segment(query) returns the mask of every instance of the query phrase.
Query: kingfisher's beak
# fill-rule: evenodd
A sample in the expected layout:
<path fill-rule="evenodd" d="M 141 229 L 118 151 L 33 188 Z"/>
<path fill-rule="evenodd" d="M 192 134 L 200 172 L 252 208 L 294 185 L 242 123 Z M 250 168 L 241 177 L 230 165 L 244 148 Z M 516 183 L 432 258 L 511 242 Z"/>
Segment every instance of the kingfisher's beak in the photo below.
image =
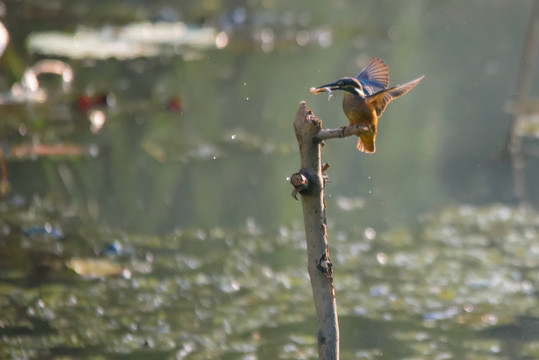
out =
<path fill-rule="evenodd" d="M 313 94 L 318 94 L 322 92 L 330 92 L 330 93 L 334 90 L 336 90 L 340 89 L 340 86 L 336 84 L 338 83 L 336 82 L 328 84 L 327 84 L 316 88 L 312 87 L 308 90 Z"/>

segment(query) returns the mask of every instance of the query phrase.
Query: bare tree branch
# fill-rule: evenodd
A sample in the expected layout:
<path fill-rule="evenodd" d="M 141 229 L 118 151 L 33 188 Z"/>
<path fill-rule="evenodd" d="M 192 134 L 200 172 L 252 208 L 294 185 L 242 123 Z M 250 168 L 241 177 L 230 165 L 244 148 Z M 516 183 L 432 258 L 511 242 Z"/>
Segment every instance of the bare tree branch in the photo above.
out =
<path fill-rule="evenodd" d="M 367 132 L 370 130 L 368 126 L 364 125 L 357 125 L 353 126 L 345 126 L 338 129 L 321 129 L 315 134 L 314 139 L 316 141 L 321 142 L 321 141 L 333 138 L 342 138 L 354 135 L 359 136 L 363 132 Z"/>
<path fill-rule="evenodd" d="M 334 134 L 319 138 L 315 136 L 321 132 L 321 121 L 307 107 L 304 101 L 299 106 L 294 124 L 294 128 L 300 151 L 301 161 L 301 168 L 299 172 L 291 176 L 291 182 L 295 189 L 292 195 L 301 194 L 303 209 L 308 255 L 308 270 L 311 282 L 318 324 L 318 351 L 320 360 L 339 360 L 339 332 L 335 294 L 332 275 L 332 265 L 329 255 L 324 198 L 324 182 L 322 171 L 320 141 L 327 138 L 350 136 L 346 135 L 338 136 L 339 130 L 324 130 L 323 134 Z"/>
<path fill-rule="evenodd" d="M 525 103 L 528 99 L 531 86 L 533 67 L 533 55 L 538 42 L 536 38 L 539 26 L 539 0 L 535 0 L 532 8 L 530 21 L 527 30 L 524 43 L 517 86 L 516 106 L 511 127 L 510 139 L 508 146 L 513 170 L 514 190 L 515 195 L 521 204 L 525 203 L 526 195 L 526 185 L 524 169 L 525 167 L 525 160 L 522 151 L 522 138 L 516 132 L 523 108 Z"/>

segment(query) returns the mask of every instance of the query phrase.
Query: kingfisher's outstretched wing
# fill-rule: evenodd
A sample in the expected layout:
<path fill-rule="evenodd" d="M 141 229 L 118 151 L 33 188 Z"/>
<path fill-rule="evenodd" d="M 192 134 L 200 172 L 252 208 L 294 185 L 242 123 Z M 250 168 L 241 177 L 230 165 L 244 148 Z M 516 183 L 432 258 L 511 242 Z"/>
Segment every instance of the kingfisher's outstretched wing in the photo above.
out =
<path fill-rule="evenodd" d="M 407 93 L 418 84 L 425 77 L 421 75 L 421 77 L 401 85 L 398 85 L 389 89 L 384 90 L 367 97 L 365 101 L 368 104 L 373 104 L 376 111 L 378 117 L 380 117 L 385 109 L 388 103 L 397 98 Z"/>
<path fill-rule="evenodd" d="M 367 65 L 359 74 L 356 79 L 361 83 L 366 96 L 372 95 L 382 90 L 386 89 L 389 84 L 389 77 L 388 68 L 382 60 L 378 58 L 373 58 Z"/>

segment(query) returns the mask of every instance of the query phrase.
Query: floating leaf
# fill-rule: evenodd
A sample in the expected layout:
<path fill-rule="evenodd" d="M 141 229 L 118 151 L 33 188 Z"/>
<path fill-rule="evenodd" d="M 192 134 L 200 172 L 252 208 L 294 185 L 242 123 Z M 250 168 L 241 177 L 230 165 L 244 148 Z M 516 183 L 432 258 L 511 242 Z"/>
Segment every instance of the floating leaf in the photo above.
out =
<path fill-rule="evenodd" d="M 130 277 L 130 272 L 127 268 L 108 259 L 80 258 L 73 258 L 68 260 L 66 264 L 68 268 L 72 269 L 76 274 L 89 278 L 100 278 L 118 275 L 123 276 L 127 278 Z"/>

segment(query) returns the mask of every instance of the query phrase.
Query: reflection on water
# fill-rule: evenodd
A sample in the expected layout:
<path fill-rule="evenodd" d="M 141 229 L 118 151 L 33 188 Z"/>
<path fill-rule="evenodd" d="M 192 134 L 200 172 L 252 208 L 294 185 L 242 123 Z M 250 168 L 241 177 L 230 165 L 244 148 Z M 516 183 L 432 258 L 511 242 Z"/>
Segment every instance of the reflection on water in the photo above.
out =
<path fill-rule="evenodd" d="M 33 64 L 62 64 L 56 75 L 41 74 L 33 89 L 47 94 L 43 101 L 3 101 L 0 133 L 3 193 L 0 206 L 0 358 L 32 358 L 281 359 L 316 358 L 315 318 L 305 263 L 305 246 L 300 204 L 291 199 L 287 178 L 300 164 L 291 124 L 299 101 L 305 99 L 328 128 L 346 124 L 339 102 L 310 97 L 309 87 L 359 70 L 373 55 L 382 57 L 392 69 L 392 83 L 400 83 L 412 74 L 425 73 L 425 87 L 385 112 L 376 155 L 368 157 L 353 151 L 352 139 L 326 142 L 323 160 L 329 162 L 326 205 L 339 308 L 343 359 L 537 358 L 537 281 L 539 216 L 534 210 L 494 204 L 511 200 L 510 165 L 497 157 L 507 136 L 509 114 L 503 113 L 504 103 L 511 95 L 514 73 L 499 70 L 517 66 L 522 22 L 530 4 L 479 3 L 463 5 L 436 1 L 401 4 L 375 1 L 285 5 L 266 1 L 240 6 L 219 0 L 186 4 L 134 4 L 69 5 L 53 14 L 39 2 L 29 0 L 15 6 L 6 1 L 8 17 L 3 19 L 11 39 L 0 62 L 7 77 L 0 82 L 1 92 L 9 95 Z M 530 161 L 526 175 L 533 179 L 538 171 Z"/>
<path fill-rule="evenodd" d="M 126 355 L 165 358 L 220 358 L 230 356 L 262 358 L 292 358 L 315 357 L 316 341 L 309 283 L 302 260 L 305 253 L 302 226 L 281 227 L 277 233 L 265 231 L 252 220 L 238 229 L 212 228 L 182 228 L 163 236 L 141 236 L 111 229 L 84 226 L 75 218 L 65 216 L 58 218 L 53 203 L 36 199 L 32 204 L 2 203 L 4 238 L 0 253 L 2 268 L 2 357 L 29 357 L 36 353 L 51 358 L 67 354 L 76 357 Z M 537 308 L 535 272 L 539 250 L 528 244 L 539 229 L 539 214 L 533 211 L 499 206 L 480 208 L 468 206 L 448 209 L 426 217 L 412 229 L 403 227 L 373 237 L 369 228 L 361 239 L 342 232 L 332 243 L 342 336 L 342 350 L 345 357 L 376 358 L 382 355 L 393 358 L 436 357 L 442 354 L 457 358 L 468 356 L 481 359 L 506 353 L 505 345 L 511 344 L 515 355 L 533 358 L 539 355 L 533 344 L 538 338 L 538 322 L 531 317 Z"/>
<path fill-rule="evenodd" d="M 28 50 L 40 54 L 67 57 L 73 59 L 102 59 L 115 58 L 119 60 L 124 60 L 136 58 L 156 56 L 179 49 L 187 45 L 205 48 L 218 45 L 221 49 L 223 42 L 222 35 L 219 39 L 214 29 L 209 27 L 201 28 L 194 28 L 180 22 L 172 23 L 166 22 L 146 23 L 133 23 L 121 28 L 90 29 L 84 28 L 79 30 L 72 34 L 53 32 L 32 33 L 28 38 Z"/>

